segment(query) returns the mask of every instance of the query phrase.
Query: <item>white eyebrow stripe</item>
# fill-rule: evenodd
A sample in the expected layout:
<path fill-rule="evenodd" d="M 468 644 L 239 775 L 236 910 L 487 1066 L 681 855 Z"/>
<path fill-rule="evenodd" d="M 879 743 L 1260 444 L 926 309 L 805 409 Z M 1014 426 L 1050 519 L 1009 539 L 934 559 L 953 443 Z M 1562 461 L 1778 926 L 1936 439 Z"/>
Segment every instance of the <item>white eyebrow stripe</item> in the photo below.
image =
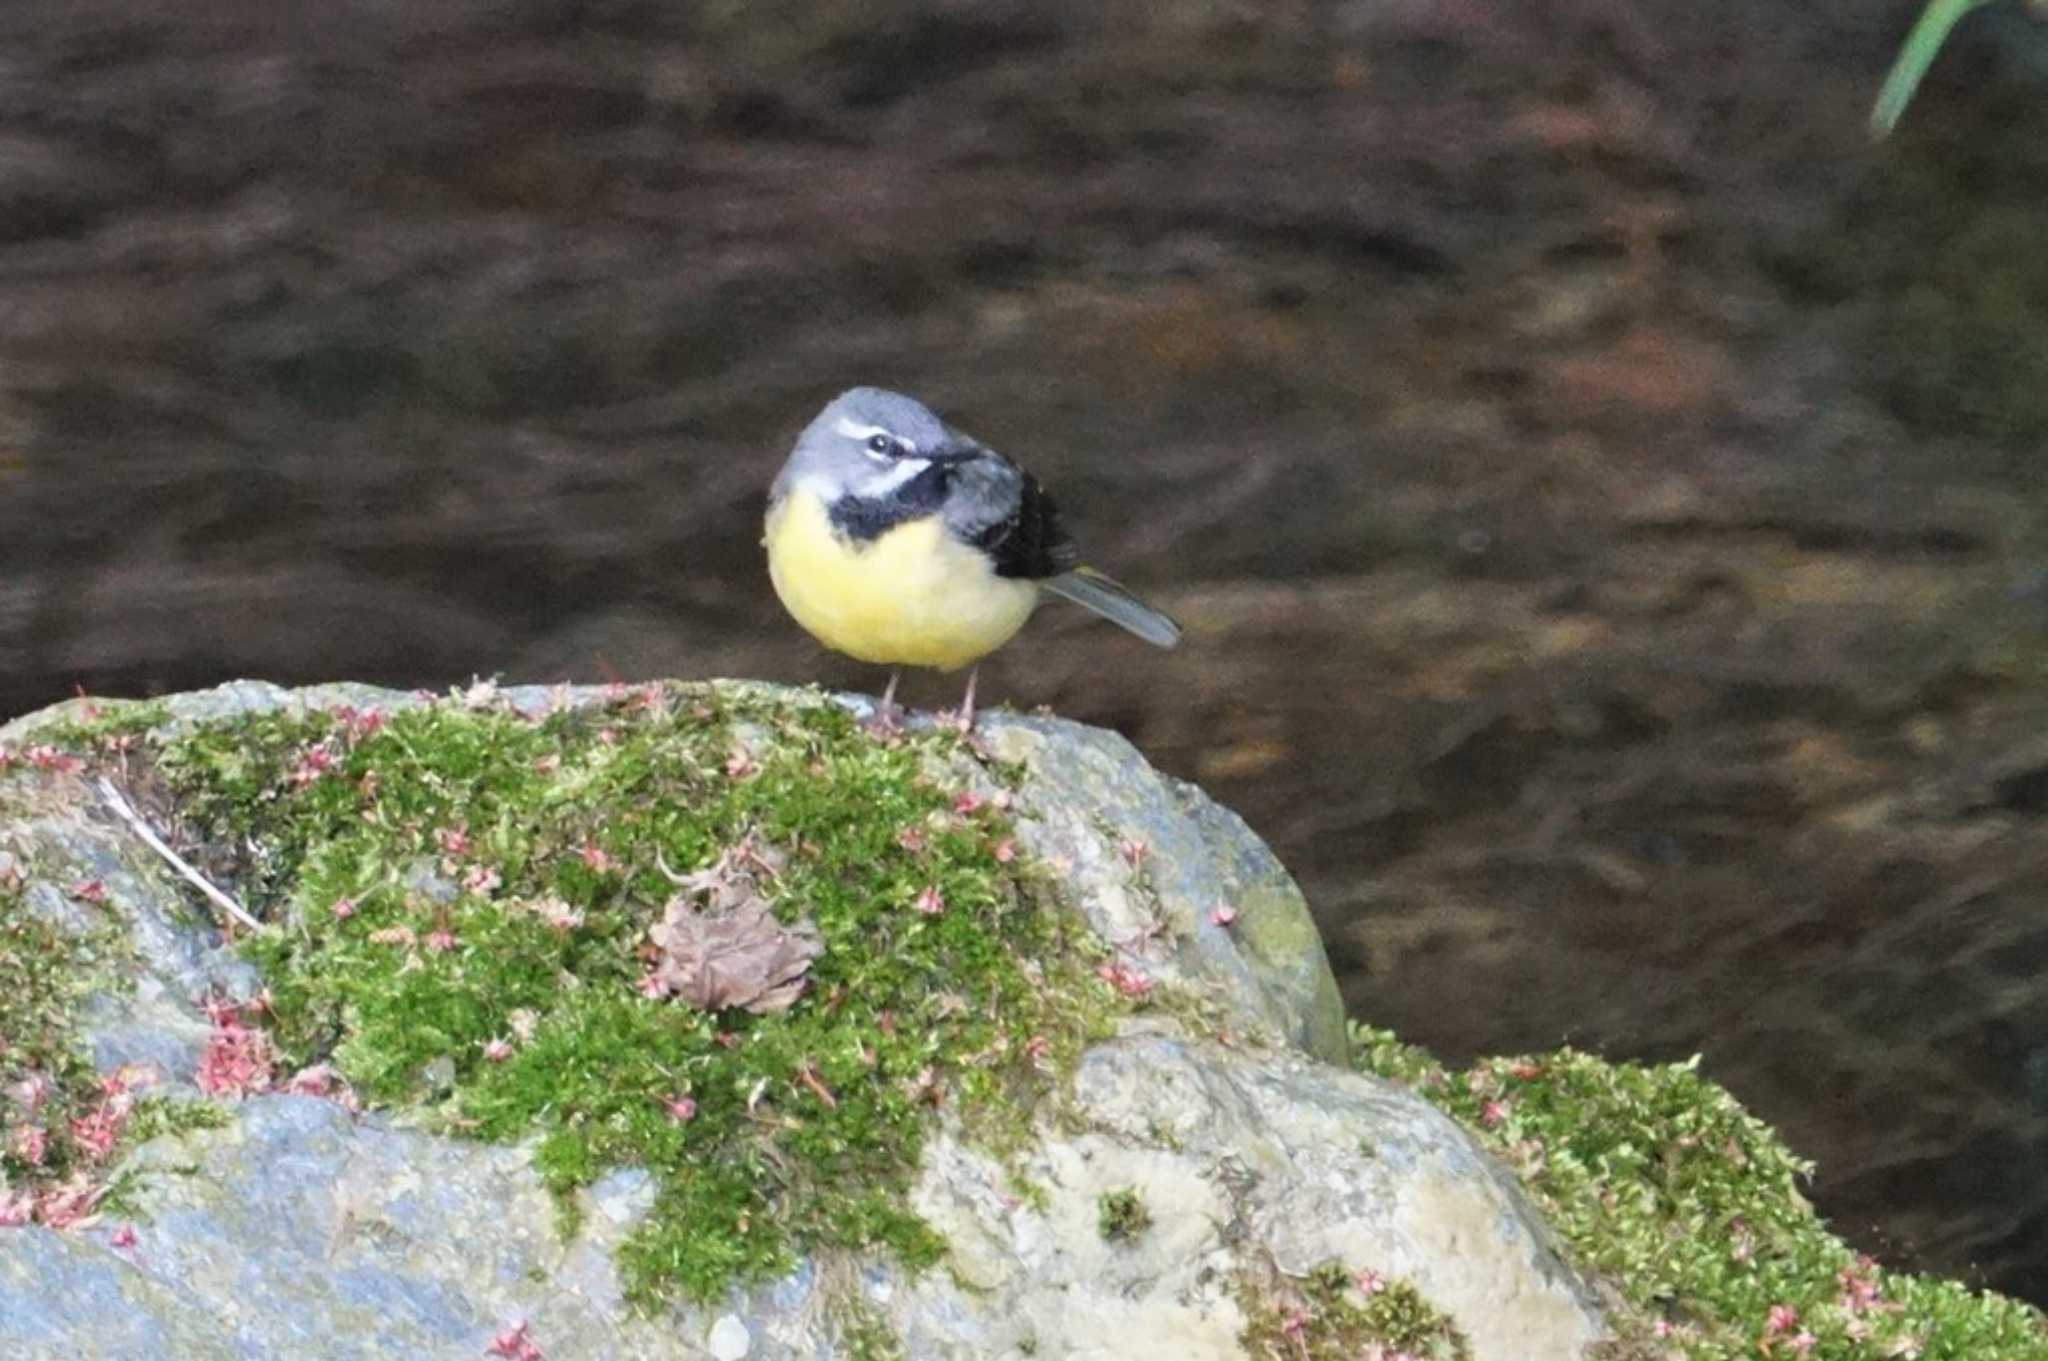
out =
<path fill-rule="evenodd" d="M 863 441 L 875 435 L 886 435 L 914 451 L 916 447 L 913 442 L 896 436 L 885 427 L 860 423 L 849 417 L 842 417 L 837 420 L 835 427 L 837 433 L 858 441 Z"/>
<path fill-rule="evenodd" d="M 898 491 L 910 481 L 930 468 L 931 460 L 917 457 L 908 457 L 896 461 L 894 465 L 873 487 L 872 495 L 886 495 Z"/>

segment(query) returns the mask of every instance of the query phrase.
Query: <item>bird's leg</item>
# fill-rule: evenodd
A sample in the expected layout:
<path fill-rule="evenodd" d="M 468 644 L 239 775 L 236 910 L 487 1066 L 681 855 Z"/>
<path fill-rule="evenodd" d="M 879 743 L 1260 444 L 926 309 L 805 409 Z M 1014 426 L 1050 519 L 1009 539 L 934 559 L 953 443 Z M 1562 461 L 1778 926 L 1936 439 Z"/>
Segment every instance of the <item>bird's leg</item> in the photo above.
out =
<path fill-rule="evenodd" d="M 901 732 L 901 711 L 895 702 L 895 695 L 900 678 L 900 669 L 892 669 L 885 689 L 866 725 L 877 734 L 892 735 Z"/>
<path fill-rule="evenodd" d="M 978 664 L 971 668 L 964 696 L 956 718 L 956 726 L 963 735 L 972 732 L 975 716 L 975 697 L 978 674 Z"/>

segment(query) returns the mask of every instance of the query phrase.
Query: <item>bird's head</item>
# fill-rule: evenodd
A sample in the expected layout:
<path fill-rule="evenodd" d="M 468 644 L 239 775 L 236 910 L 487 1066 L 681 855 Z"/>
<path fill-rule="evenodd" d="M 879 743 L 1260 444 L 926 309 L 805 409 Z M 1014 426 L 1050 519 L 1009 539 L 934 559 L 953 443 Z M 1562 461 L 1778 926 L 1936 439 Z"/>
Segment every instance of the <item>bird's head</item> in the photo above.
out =
<path fill-rule="evenodd" d="M 775 486 L 778 495 L 801 483 L 828 503 L 849 495 L 864 500 L 886 497 L 935 465 L 968 461 L 982 453 L 980 444 L 950 428 L 926 406 L 911 397 L 878 388 L 862 387 L 848 390 L 832 400 L 803 431 Z"/>

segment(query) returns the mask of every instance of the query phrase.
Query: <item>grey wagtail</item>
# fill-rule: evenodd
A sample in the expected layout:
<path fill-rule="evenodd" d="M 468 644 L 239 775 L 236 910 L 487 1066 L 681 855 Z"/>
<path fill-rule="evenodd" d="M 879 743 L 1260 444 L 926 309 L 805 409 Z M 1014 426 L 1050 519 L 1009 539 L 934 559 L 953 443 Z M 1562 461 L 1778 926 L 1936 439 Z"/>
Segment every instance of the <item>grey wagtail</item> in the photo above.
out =
<path fill-rule="evenodd" d="M 1078 604 L 1160 647 L 1175 647 L 1180 627 L 1108 577 L 1081 564 L 1051 500 L 1035 478 L 1004 456 L 949 426 L 916 399 L 862 386 L 838 395 L 804 430 L 771 489 L 763 541 L 776 594 L 797 622 L 827 648 L 893 669 L 876 717 L 885 726 L 895 722 L 894 694 L 903 665 L 952 671 L 973 664 L 958 717 L 962 731 L 972 728 L 978 661 L 1013 638 L 1047 593 Z"/>

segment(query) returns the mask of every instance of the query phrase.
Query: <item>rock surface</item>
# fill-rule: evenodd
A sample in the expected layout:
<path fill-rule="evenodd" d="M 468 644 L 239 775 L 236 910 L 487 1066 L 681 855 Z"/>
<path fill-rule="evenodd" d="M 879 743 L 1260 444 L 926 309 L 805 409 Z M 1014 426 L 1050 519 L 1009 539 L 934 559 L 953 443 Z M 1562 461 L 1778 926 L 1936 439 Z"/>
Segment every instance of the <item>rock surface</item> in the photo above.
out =
<path fill-rule="evenodd" d="M 1918 5 L 1908 0 L 1698 0 L 1109 6 L 1065 0 L 817 5 L 14 0 L 0 9 L 0 713 L 72 691 L 172 691 L 234 673 L 449 684 L 479 668 L 535 677 L 732 673 L 879 684 L 782 621 L 761 567 L 754 505 L 795 429 L 839 384 L 907 383 L 1043 477 L 1093 557 L 1184 619 L 1193 645 L 1169 657 L 1050 610 L 983 675 L 984 690 L 1112 725 L 1246 814 L 1309 888 L 1352 1009 L 1456 1058 L 1576 1042 L 1623 1057 L 1692 1054 L 1830 1171 L 1816 1198 L 1860 1242 L 2048 1300 L 2048 992 L 2041 989 L 2044 723 L 2048 348 L 2037 344 L 2042 176 L 2041 25 L 2022 4 L 1988 5 L 1948 44 L 1898 138 L 1873 148 L 1864 119 Z"/>
<path fill-rule="evenodd" d="M 227 1127 L 156 1139 L 129 1160 L 144 1176 L 135 1224 L 0 1230 L 0 1353 L 10 1357 L 474 1357 L 532 1345 L 549 1357 L 843 1357 L 861 1328 L 895 1339 L 905 1357 L 1234 1357 L 1265 1284 L 1333 1260 L 1408 1280 L 1467 1337 L 1475 1361 L 1566 1361 L 1603 1334 L 1593 1295 L 1562 1263 L 1512 1180 L 1447 1119 L 1407 1092 L 1327 1065 L 1344 1041 L 1334 987 L 1301 898 L 1271 855 L 1232 817 L 1189 787 L 1157 777 L 1121 738 L 1057 721 L 994 718 L 986 738 L 996 753 L 1028 763 L 1018 836 L 1059 870 L 1098 934 L 1127 945 L 1151 977 L 1197 997 L 1229 1042 L 1159 1019 L 1134 1020 L 1084 1056 L 1060 1111 L 1041 1113 L 1034 1143 L 1011 1168 L 945 1132 L 929 1148 L 912 1203 L 951 1245 L 946 1266 L 913 1279 L 886 1262 L 812 1258 L 783 1280 L 712 1307 L 638 1316 L 626 1307 L 610 1252 L 648 1202 L 641 1174 L 617 1172 L 586 1191 L 582 1225 L 565 1241 L 525 1148 L 454 1140 L 310 1096 L 264 1096 L 233 1105 Z M 71 908 L 53 885 L 100 878 L 144 961 L 132 991 L 97 1002 L 89 1033 L 97 1063 L 152 1062 L 178 1085 L 195 1070 L 207 1026 L 193 999 L 208 984 L 247 994 L 257 979 L 194 921 L 165 867 L 101 807 L 77 774 L 34 775 L 33 815 L 0 826 L 0 854 L 31 871 L 31 903 L 58 918 Z M 169 701 L 177 722 L 288 704 L 407 704 L 407 696 L 340 685 L 295 693 L 247 683 Z M 1131 1189 L 1152 1216 L 1142 1233 L 1109 1242 L 1097 1223 L 1101 1195 Z M 0 727 L 0 745 L 29 741 L 40 720 Z M 548 701 L 539 689 L 505 692 L 522 707 Z M 1209 916 L 1226 903 L 1240 914 L 1229 930 Z M 1019 1199 L 1017 1173 L 1043 1195 Z"/>

